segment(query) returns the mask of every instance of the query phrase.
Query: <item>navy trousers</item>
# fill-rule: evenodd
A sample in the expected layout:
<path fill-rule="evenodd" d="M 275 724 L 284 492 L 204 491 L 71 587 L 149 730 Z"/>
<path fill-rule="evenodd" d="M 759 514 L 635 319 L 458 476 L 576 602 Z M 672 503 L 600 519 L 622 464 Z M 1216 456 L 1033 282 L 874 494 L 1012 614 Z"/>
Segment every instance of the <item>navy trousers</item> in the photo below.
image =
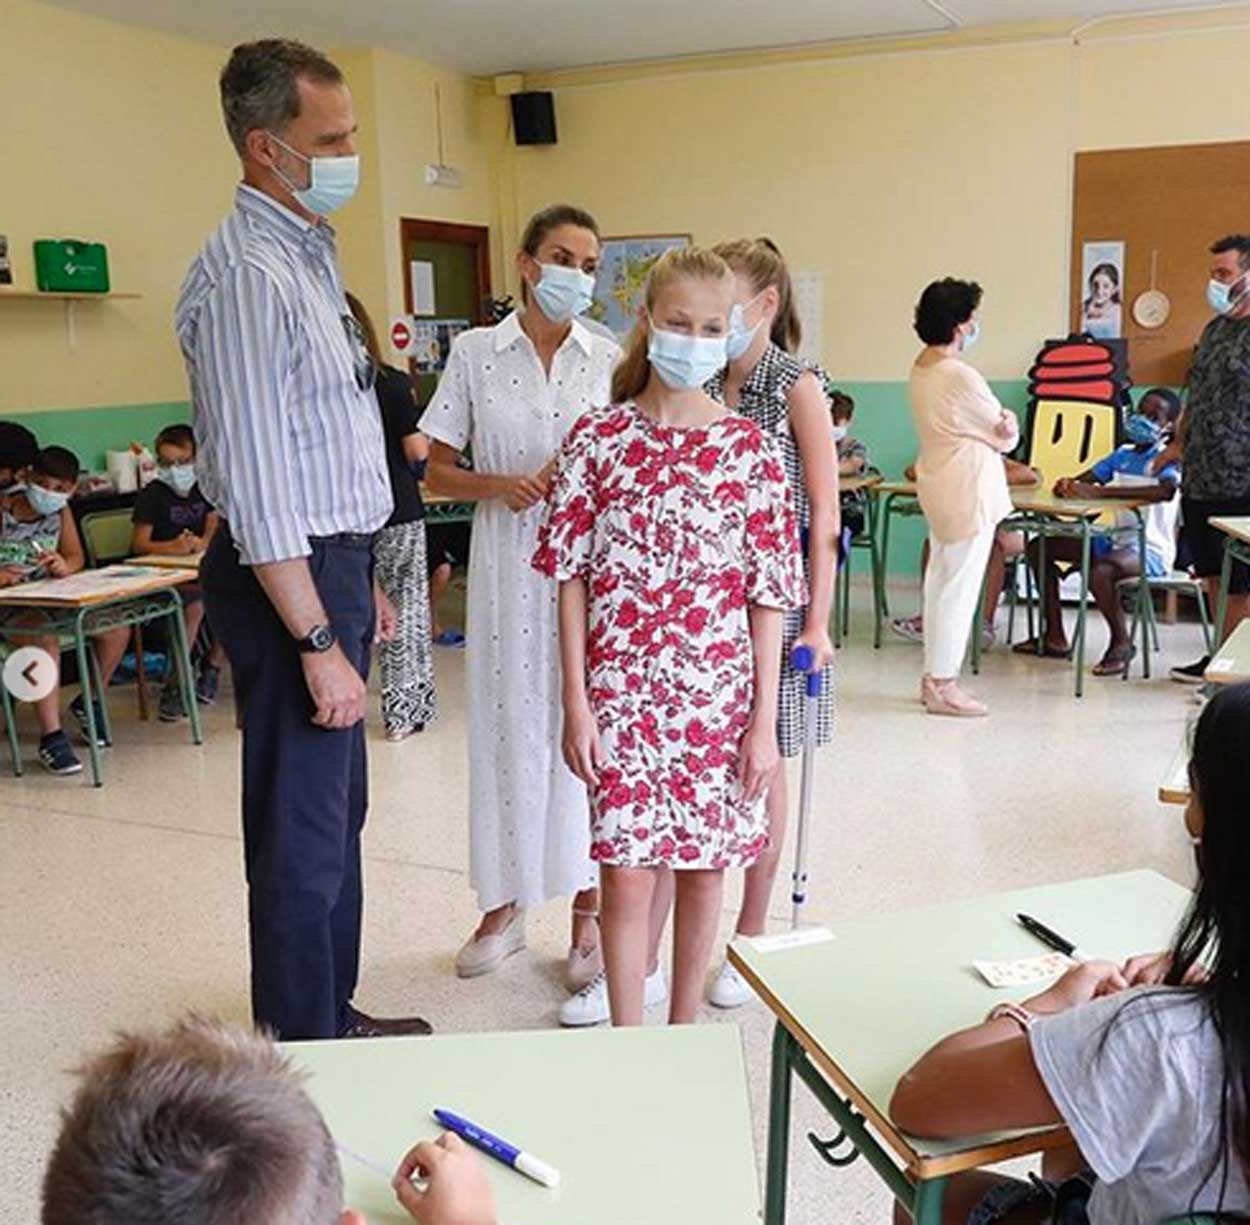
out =
<path fill-rule="evenodd" d="M 314 709 L 303 675 L 300 652 L 248 566 L 243 566 L 223 524 L 202 563 L 201 578 L 210 626 L 229 656 L 243 724 L 243 829 L 249 908 L 253 1020 L 286 1040 L 334 1037 L 344 1025 L 358 976 L 362 913 L 361 834 L 367 810 L 367 764 L 363 722 L 347 730 L 324 730 L 310 722 Z M 311 574 L 339 643 L 362 677 L 367 676 L 374 625 L 371 546 L 369 537 L 336 537 L 312 540 Z"/>

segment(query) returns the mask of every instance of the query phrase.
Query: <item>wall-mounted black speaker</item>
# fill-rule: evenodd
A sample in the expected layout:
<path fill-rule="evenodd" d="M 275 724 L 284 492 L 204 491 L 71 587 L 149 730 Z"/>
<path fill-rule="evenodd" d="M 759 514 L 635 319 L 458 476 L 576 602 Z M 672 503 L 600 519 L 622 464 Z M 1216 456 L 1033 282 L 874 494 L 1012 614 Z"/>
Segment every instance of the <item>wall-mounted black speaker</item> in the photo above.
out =
<path fill-rule="evenodd" d="M 512 94 L 510 98 L 511 104 L 516 145 L 548 145 L 557 143 L 557 137 L 553 94 L 546 91 L 531 91 Z"/>

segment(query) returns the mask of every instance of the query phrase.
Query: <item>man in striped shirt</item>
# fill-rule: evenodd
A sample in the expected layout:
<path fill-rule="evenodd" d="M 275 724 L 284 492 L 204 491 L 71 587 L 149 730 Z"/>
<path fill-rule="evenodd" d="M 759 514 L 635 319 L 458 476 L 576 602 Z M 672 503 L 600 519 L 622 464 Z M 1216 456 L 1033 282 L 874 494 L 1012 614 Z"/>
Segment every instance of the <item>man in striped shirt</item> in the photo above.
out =
<path fill-rule="evenodd" d="M 243 822 L 248 889 L 254 1019 L 286 1039 L 430 1032 L 421 1020 L 381 1021 L 358 1012 L 350 1005 L 358 974 L 361 910 L 360 834 L 366 814 L 365 681 L 376 624 L 371 542 L 393 507 L 371 361 L 346 306 L 332 230 L 323 217 L 352 196 L 359 170 L 351 95 L 337 66 L 309 47 L 282 39 L 237 46 L 221 75 L 222 111 L 244 171 L 233 210 L 191 265 L 176 310 L 176 328 L 190 378 L 201 487 L 225 520 L 202 565 L 202 580 L 210 623 L 229 654 L 243 718 Z"/>

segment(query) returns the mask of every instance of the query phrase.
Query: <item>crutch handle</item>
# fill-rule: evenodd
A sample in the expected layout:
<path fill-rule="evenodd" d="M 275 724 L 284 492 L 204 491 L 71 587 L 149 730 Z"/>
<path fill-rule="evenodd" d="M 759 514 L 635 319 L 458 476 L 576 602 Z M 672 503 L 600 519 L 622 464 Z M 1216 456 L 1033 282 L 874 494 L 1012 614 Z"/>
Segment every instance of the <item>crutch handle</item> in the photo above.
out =
<path fill-rule="evenodd" d="M 805 645 L 799 645 L 792 650 L 790 662 L 793 669 L 805 675 L 806 679 L 806 693 L 809 698 L 819 697 L 823 690 L 823 678 L 820 670 L 815 667 L 815 655 L 811 648 Z"/>

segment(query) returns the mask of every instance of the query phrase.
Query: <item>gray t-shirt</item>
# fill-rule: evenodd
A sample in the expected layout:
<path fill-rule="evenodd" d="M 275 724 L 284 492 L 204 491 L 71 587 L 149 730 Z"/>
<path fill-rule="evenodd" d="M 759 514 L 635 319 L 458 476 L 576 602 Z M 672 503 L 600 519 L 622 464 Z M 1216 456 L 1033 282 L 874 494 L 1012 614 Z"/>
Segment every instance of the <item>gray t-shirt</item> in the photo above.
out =
<path fill-rule="evenodd" d="M 1151 1225 L 1189 1210 L 1214 1211 L 1219 1200 L 1223 1163 L 1214 1163 L 1219 1137 L 1223 1060 L 1217 1032 L 1204 1004 L 1188 992 L 1145 988 L 1123 993 L 1038 1021 L 1029 1032 L 1032 1051 L 1043 1082 L 1098 1180 L 1089 1203 L 1090 1225 Z M 1236 1213 L 1250 1210 L 1250 1194 L 1234 1153 L 1229 1152 L 1223 1210 Z"/>

